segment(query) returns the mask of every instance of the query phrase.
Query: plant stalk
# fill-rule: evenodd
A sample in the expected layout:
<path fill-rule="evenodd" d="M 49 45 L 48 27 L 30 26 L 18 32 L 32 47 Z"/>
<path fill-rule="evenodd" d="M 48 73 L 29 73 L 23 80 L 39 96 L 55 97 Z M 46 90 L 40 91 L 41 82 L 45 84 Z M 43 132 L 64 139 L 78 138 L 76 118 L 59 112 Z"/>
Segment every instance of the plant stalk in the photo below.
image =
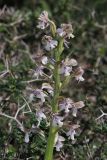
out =
<path fill-rule="evenodd" d="M 57 130 L 56 127 L 53 127 L 52 124 L 51 124 L 49 132 L 49 135 L 46 149 L 45 156 L 45 160 L 53 160 L 53 150 L 55 142 L 56 130 Z"/>
<path fill-rule="evenodd" d="M 57 51 L 55 51 L 55 60 L 56 62 L 54 72 L 54 80 L 55 84 L 54 89 L 54 96 L 52 102 L 52 109 L 53 113 L 57 113 L 58 111 L 58 99 L 60 92 L 60 78 L 59 69 L 60 65 L 59 64 L 60 60 L 60 56 L 62 51 L 61 46 L 59 41 L 59 45 Z M 53 160 L 53 151 L 55 143 L 55 138 L 57 133 L 58 127 L 52 126 L 52 121 L 51 123 L 49 133 L 49 135 L 46 149 L 45 156 L 45 160 Z"/>

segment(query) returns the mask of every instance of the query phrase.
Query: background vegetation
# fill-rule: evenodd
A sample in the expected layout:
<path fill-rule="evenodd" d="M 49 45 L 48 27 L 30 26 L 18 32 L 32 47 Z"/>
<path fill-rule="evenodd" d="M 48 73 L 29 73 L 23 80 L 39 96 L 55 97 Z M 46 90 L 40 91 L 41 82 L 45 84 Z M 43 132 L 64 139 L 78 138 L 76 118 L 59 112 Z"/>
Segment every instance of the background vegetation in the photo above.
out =
<path fill-rule="evenodd" d="M 76 138 L 75 142 L 68 141 L 67 140 L 61 153 L 55 153 L 55 160 L 64 160 L 62 157 L 66 156 L 65 160 L 107 160 L 107 116 L 106 116 L 98 120 L 95 119 L 101 115 L 101 109 L 105 112 L 107 112 L 107 8 L 107 0 L 59 0 L 61 1 L 45 0 L 17 1 L 11 0 L 10 1 L 2 0 L 0 2 L 1 9 L 0 14 L 0 106 L 5 113 L 15 114 L 12 113 L 16 103 L 24 92 L 26 86 L 24 82 L 30 80 L 29 72 L 31 68 L 35 68 L 34 63 L 32 60 L 38 52 L 42 52 L 39 48 L 40 37 L 42 33 L 36 28 L 38 15 L 44 10 L 47 10 L 52 18 L 56 21 L 58 25 L 61 23 L 71 22 L 74 29 L 75 38 L 71 42 L 71 47 L 63 53 L 77 59 L 84 69 L 85 71 L 85 82 L 76 84 L 78 82 L 73 81 L 64 89 L 63 94 L 67 94 L 77 100 L 84 100 L 86 105 L 79 113 L 79 117 L 77 121 L 81 124 L 81 130 Z M 24 141 L 24 134 L 16 127 L 16 123 L 12 123 L 12 132 L 9 131 L 9 120 L 6 118 L 0 117 L 0 160 L 23 160 L 32 159 L 42 160 L 46 143 L 44 138 L 33 132 L 30 138 L 30 141 L 27 145 Z M 27 128 L 28 127 L 35 123 L 34 115 L 29 114 L 28 117 L 24 117 Z M 7 74 L 3 77 L 1 76 L 4 70 L 6 70 L 5 65 L 6 60 L 8 60 L 9 66 L 11 73 Z M 43 123 L 40 127 L 47 131 L 47 129 Z M 7 6 L 4 12 L 2 8 L 6 5 Z M 20 120 L 23 117 L 19 117 Z"/>

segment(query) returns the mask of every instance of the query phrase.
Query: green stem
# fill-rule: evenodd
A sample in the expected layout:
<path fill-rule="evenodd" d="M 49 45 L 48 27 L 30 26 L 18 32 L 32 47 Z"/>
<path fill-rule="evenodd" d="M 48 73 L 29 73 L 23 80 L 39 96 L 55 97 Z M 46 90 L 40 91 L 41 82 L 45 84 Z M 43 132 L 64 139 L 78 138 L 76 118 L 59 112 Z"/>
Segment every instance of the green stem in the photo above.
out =
<path fill-rule="evenodd" d="M 60 65 L 59 67 L 60 57 L 61 53 L 63 49 L 61 47 L 62 40 L 59 44 L 57 51 L 55 53 L 55 60 L 56 62 L 54 72 L 54 80 L 55 84 L 54 89 L 54 96 L 52 102 L 52 109 L 53 113 L 57 113 L 58 111 L 58 99 L 60 92 L 60 78 L 59 69 Z M 45 156 L 45 160 L 53 160 L 53 149 L 54 147 L 56 134 L 58 130 L 58 127 L 56 127 L 52 126 L 52 121 L 51 123 L 49 133 L 49 135 L 46 149 Z"/>
<path fill-rule="evenodd" d="M 45 156 L 45 160 L 53 160 L 53 150 L 55 142 L 55 137 L 57 132 L 57 128 L 53 126 L 51 125 L 53 124 L 51 124 L 49 132 L 49 135 L 46 149 Z M 55 83 L 55 90 L 53 99 L 52 104 L 52 110 L 55 114 L 58 110 L 58 101 L 57 103 L 58 99 L 57 101 L 59 94 L 59 88 L 60 80 L 59 71 L 59 67 L 56 65 L 58 64 L 56 64 L 54 72 L 54 76 L 55 80 L 54 79 Z"/>
<path fill-rule="evenodd" d="M 57 130 L 55 126 L 54 128 L 52 125 L 50 127 L 48 141 L 47 146 L 45 154 L 45 160 L 53 160 L 53 150 L 55 142 L 55 138 Z"/>
<path fill-rule="evenodd" d="M 60 57 L 63 50 L 63 39 L 61 39 L 59 43 L 57 51 L 55 53 L 55 59 L 56 63 L 54 71 L 54 83 L 55 81 L 54 95 L 52 105 L 53 103 L 52 109 L 53 107 L 53 111 L 55 114 L 58 110 L 58 99 L 60 92 L 60 76 L 59 72 L 60 64 Z"/>

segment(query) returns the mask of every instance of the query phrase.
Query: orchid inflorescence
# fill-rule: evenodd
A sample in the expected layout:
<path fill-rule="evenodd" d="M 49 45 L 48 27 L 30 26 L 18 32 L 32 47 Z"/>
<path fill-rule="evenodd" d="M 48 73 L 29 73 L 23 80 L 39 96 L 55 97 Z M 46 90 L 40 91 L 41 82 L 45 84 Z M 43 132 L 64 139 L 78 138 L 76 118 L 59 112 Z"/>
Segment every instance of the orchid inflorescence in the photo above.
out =
<path fill-rule="evenodd" d="M 84 72 L 83 67 L 78 66 L 78 62 L 73 58 L 66 57 L 64 60 L 62 54 L 64 48 L 69 48 L 69 42 L 70 38 L 74 38 L 73 29 L 71 24 L 62 24 L 58 29 L 53 21 L 49 19 L 47 11 L 43 11 L 40 15 L 38 19 L 38 23 L 37 28 L 44 30 L 48 34 L 44 35 L 41 42 L 44 50 L 44 53 L 37 54 L 35 57 L 36 63 L 36 68 L 32 69 L 33 77 L 35 80 L 42 82 L 40 86 L 36 85 L 36 88 L 31 87 L 31 84 L 26 87 L 27 95 L 28 97 L 25 99 L 24 98 L 25 104 L 17 110 L 14 117 L 6 115 L 0 111 L 0 115 L 2 115 L 6 117 L 16 121 L 18 123 L 19 127 L 25 134 L 25 142 L 28 143 L 30 134 L 35 129 L 39 129 L 41 125 L 42 120 L 46 121 L 49 128 L 49 134 L 45 156 L 45 160 L 52 160 L 53 150 L 55 146 L 57 152 L 63 147 L 63 142 L 65 141 L 65 137 L 68 137 L 68 139 L 74 140 L 74 137 L 80 124 L 74 124 L 68 120 L 70 114 L 73 117 L 77 117 L 77 110 L 84 107 L 84 101 L 75 102 L 69 97 L 63 97 L 61 94 L 64 87 L 68 81 L 70 76 L 79 82 L 84 80 L 83 76 Z M 36 103 L 35 111 L 35 116 L 37 120 L 37 124 L 32 126 L 31 130 L 26 130 L 22 123 L 17 119 L 19 112 L 24 110 L 27 104 L 28 111 L 22 113 L 24 114 L 28 112 L 33 112 L 29 105 L 34 102 Z M 61 134 L 62 133 L 66 134 L 64 138 Z"/>
<path fill-rule="evenodd" d="M 42 39 L 42 44 L 45 51 L 46 49 L 46 54 L 41 58 L 41 62 L 38 67 L 40 68 L 40 70 L 36 70 L 36 74 L 37 78 L 43 77 L 45 73 L 44 74 L 44 69 L 48 69 L 50 73 L 50 76 L 46 75 L 49 79 L 49 83 L 43 83 L 41 88 L 38 93 L 38 89 L 37 88 L 34 92 L 36 96 L 36 98 L 39 98 L 43 106 L 45 102 L 49 102 L 50 110 L 52 116 L 50 118 L 50 123 L 51 127 L 56 128 L 56 134 L 54 142 L 54 146 L 58 152 L 63 146 L 63 141 L 65 141 L 65 138 L 58 134 L 58 131 L 68 126 L 67 133 L 66 131 L 66 136 L 70 139 L 74 140 L 74 137 L 79 126 L 80 125 L 76 124 L 67 125 L 67 118 L 69 115 L 69 113 L 72 113 L 72 116 L 76 117 L 77 115 L 77 110 L 85 106 L 83 101 L 75 102 L 71 99 L 67 97 L 65 98 L 61 96 L 61 91 L 64 84 L 70 75 L 75 78 L 78 82 L 83 81 L 84 81 L 83 75 L 84 71 L 78 64 L 76 60 L 74 58 L 70 59 L 71 58 L 67 57 L 63 60 L 61 55 L 64 49 L 64 47 L 68 48 L 69 40 L 70 38 L 74 38 L 73 29 L 71 24 L 61 24 L 61 25 L 57 30 L 57 28 L 54 22 L 49 19 L 47 11 L 43 11 L 40 15 L 38 19 L 38 23 L 37 28 L 44 30 L 48 30 L 49 35 L 44 35 Z M 41 116 L 44 120 L 46 118 L 45 113 L 41 112 L 40 118 Z"/>

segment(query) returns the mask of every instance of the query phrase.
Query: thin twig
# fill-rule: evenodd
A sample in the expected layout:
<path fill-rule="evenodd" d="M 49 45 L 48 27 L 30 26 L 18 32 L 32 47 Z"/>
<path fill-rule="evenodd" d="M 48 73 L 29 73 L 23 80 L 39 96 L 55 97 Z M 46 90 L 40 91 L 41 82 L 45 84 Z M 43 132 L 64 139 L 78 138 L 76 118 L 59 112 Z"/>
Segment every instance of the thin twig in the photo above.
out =
<path fill-rule="evenodd" d="M 4 113 L 0 112 L 0 115 L 6 117 L 15 121 L 18 123 L 19 127 L 21 130 L 22 131 L 24 132 L 24 127 L 20 121 L 14 117 L 8 115 Z"/>
<path fill-rule="evenodd" d="M 18 108 L 18 109 L 15 115 L 15 118 L 17 118 L 17 116 L 21 109 L 22 110 L 26 105 L 25 103 L 22 107 Z"/>
<path fill-rule="evenodd" d="M 32 111 L 30 107 L 29 104 L 25 98 L 24 97 L 23 95 L 22 97 L 29 109 L 29 112 L 33 112 Z"/>
<path fill-rule="evenodd" d="M 107 113 L 104 113 L 100 108 L 100 110 L 102 114 L 97 118 L 95 119 L 97 120 L 103 117 L 103 116 L 107 116 Z"/>

